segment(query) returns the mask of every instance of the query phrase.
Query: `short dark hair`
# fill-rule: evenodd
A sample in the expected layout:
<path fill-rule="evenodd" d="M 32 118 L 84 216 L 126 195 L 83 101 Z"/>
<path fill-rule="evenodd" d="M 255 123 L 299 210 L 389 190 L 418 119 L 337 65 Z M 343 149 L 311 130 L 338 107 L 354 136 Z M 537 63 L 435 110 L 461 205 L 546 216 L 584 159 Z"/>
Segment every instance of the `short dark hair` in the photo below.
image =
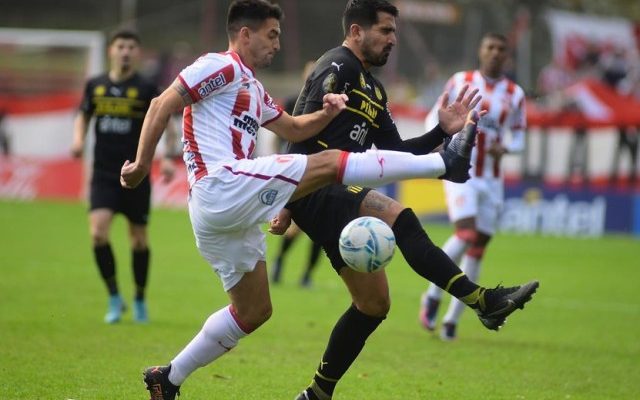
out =
<path fill-rule="evenodd" d="M 235 36 L 239 32 L 242 27 L 246 26 L 255 31 L 269 18 L 274 18 L 281 22 L 283 17 L 283 13 L 281 9 L 277 4 L 273 4 L 265 0 L 234 0 L 228 9 L 227 22 L 227 32 L 230 38 Z"/>
<path fill-rule="evenodd" d="M 378 22 L 378 12 L 384 12 L 390 14 L 394 17 L 398 17 L 399 12 L 396 6 L 395 6 L 386 0 L 349 0 L 344 11 L 342 20 L 343 30 L 345 37 L 348 35 L 350 26 L 354 23 L 364 27 L 370 27 Z"/>
<path fill-rule="evenodd" d="M 504 35 L 500 33 L 494 32 L 488 32 L 483 35 L 481 39 L 481 42 L 485 40 L 486 39 L 495 39 L 501 41 L 506 44 L 508 43 L 507 37 Z"/>
<path fill-rule="evenodd" d="M 138 33 L 133 30 L 129 29 L 121 29 L 112 33 L 110 37 L 109 44 L 110 45 L 114 43 L 117 39 L 128 39 L 133 40 L 139 45 L 141 44 L 140 35 L 139 37 Z"/>

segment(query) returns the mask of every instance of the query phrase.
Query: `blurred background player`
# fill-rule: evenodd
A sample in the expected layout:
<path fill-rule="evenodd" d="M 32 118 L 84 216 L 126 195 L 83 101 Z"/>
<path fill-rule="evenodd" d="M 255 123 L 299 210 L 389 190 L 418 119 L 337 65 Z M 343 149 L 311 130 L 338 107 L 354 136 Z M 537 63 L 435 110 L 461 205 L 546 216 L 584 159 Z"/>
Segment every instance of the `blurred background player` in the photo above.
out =
<path fill-rule="evenodd" d="M 444 182 L 449 217 L 455 227 L 455 231 L 442 248 L 452 260 L 456 262 L 472 281 L 477 282 L 484 253 L 491 238 L 498 226 L 499 215 L 503 202 L 503 180 L 500 168 L 500 162 L 503 155 L 524 151 L 526 122 L 524 103 L 524 91 L 516 84 L 505 76 L 503 69 L 508 56 L 506 39 L 502 34 L 488 33 L 482 37 L 478 52 L 480 65 L 478 70 L 458 72 L 450 78 L 445 89 L 449 96 L 456 96 L 461 89 L 469 85 L 480 90 L 482 101 L 477 107 L 487 112 L 479 121 L 476 147 L 472 150 L 472 162 L 471 179 L 464 183 Z M 443 290 L 432 283 L 421 301 L 420 320 L 424 327 L 432 332 L 435 328 L 438 310 Z M 453 340 L 456 336 L 456 327 L 465 305 L 453 297 L 444 318 L 441 333 L 442 340 Z M 438 124 L 437 108 L 433 107 L 425 122 L 427 129 Z M 510 133 L 510 140 L 505 140 L 506 133 Z"/>
<path fill-rule="evenodd" d="M 292 245 L 301 235 L 305 235 L 294 222 L 292 223 L 283 236 L 280 245 L 278 253 L 275 258 L 272 269 L 271 281 L 278 284 L 281 280 L 284 263 L 286 256 Z M 306 264 L 302 275 L 299 282 L 302 287 L 309 287 L 311 284 L 311 277 L 313 271 L 317 265 L 321 255 L 322 246 L 310 240 L 309 252 Z M 284 104 L 284 108 L 287 113 L 292 114 L 299 94 L 297 93 L 285 99 Z M 304 83 L 313 69 L 315 62 L 309 60 L 305 65 L 302 72 L 302 79 Z M 278 147 L 277 152 L 281 153 L 285 153 L 289 144 L 278 137 Z"/>
<path fill-rule="evenodd" d="M 147 322 L 148 316 L 145 301 L 145 292 L 149 272 L 150 254 L 147 229 L 150 207 L 151 184 L 148 178 L 134 191 L 122 188 L 119 181 L 121 164 L 126 160 L 135 157 L 143 120 L 152 99 L 159 94 L 156 85 L 142 78 L 136 70 L 140 55 L 140 39 L 136 32 L 121 29 L 112 35 L 108 48 L 110 67 L 108 72 L 90 79 L 86 85 L 79 112 L 76 117 L 71 152 L 74 157 L 82 157 L 84 150 L 86 136 L 90 120 L 95 117 L 95 139 L 90 194 L 89 226 L 95 260 L 109 294 L 108 311 L 104 318 L 105 323 L 117 323 L 126 307 L 117 285 L 115 258 L 109 240 L 110 230 L 115 213 L 123 213 L 128 220 L 129 236 L 132 252 L 132 264 L 135 287 L 133 315 L 136 322 Z M 161 162 L 161 170 L 166 180 L 173 178 L 174 167 L 169 154 Z M 175 131 L 168 136 L 167 143 L 174 143 Z"/>

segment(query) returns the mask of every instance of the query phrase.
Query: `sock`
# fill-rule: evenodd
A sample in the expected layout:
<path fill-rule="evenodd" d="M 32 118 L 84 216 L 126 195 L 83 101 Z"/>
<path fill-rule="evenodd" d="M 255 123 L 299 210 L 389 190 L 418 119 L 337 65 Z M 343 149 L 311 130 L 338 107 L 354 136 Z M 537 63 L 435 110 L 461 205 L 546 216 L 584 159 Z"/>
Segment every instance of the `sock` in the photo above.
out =
<path fill-rule="evenodd" d="M 327 347 L 309 390 L 313 391 L 319 400 L 330 399 L 337 383 L 351 365 L 363 348 L 366 340 L 370 335 L 386 317 L 373 317 L 360 312 L 353 304 L 337 322 L 331 334 Z"/>
<path fill-rule="evenodd" d="M 468 241 L 462 239 L 457 233 L 452 234 L 443 246 L 442 249 L 451 259 L 454 263 L 459 264 L 463 254 L 469 245 Z M 442 296 L 442 289 L 436 285 L 432 283 L 429 287 L 427 291 L 427 297 L 440 300 Z M 475 279 L 468 278 L 473 281 Z"/>
<path fill-rule="evenodd" d="M 399 214 L 392 228 L 396 238 L 396 242 L 407 262 L 416 273 L 439 286 L 449 293 L 468 304 L 476 303 L 480 295 L 480 287 L 469 280 L 453 261 L 439 248 L 431 241 L 417 218 L 411 209 L 407 208 Z"/>
<path fill-rule="evenodd" d="M 114 295 L 118 294 L 118 290 L 115 272 L 115 259 L 110 244 L 109 243 L 99 246 L 95 246 L 93 248 L 95 260 L 102 278 L 106 285 L 110 295 Z"/>
<path fill-rule="evenodd" d="M 481 262 L 481 259 L 475 258 L 468 255 L 465 255 L 462 260 L 461 268 L 465 273 L 469 279 L 475 282 L 478 280 Z M 465 304 L 454 298 L 453 297 L 443 320 L 443 322 L 457 324 L 465 308 Z"/>
<path fill-rule="evenodd" d="M 135 300 L 144 300 L 145 289 L 147 283 L 149 266 L 150 256 L 150 252 L 148 248 L 141 250 L 134 250 L 132 253 L 133 267 L 134 279 L 136 286 Z"/>
<path fill-rule="evenodd" d="M 231 306 L 227 306 L 213 314 L 208 318 L 200 332 L 191 341 L 171 362 L 172 367 L 169 376 L 170 382 L 179 387 L 189 375 L 198 368 L 205 366 L 232 349 L 237 345 L 238 340 L 247 335 L 241 328 L 230 310 Z"/>
<path fill-rule="evenodd" d="M 436 178 L 444 174 L 446 170 L 444 162 L 441 155 L 437 153 L 432 153 L 424 155 L 415 155 L 403 152 L 384 150 L 368 150 L 363 153 L 350 153 L 344 152 L 341 161 L 341 166 L 338 178 L 345 185 L 354 184 L 365 186 L 375 187 L 405 179 L 418 178 Z"/>

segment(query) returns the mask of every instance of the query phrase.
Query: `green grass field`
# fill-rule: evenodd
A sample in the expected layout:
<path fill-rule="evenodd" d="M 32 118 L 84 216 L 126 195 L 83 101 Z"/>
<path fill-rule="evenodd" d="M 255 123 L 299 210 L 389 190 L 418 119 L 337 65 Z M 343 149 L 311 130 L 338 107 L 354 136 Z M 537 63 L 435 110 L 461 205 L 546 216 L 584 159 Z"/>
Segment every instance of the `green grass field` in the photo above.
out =
<path fill-rule="evenodd" d="M 457 342 L 445 343 L 421 329 L 417 322 L 418 301 L 425 284 L 398 255 L 387 269 L 392 292 L 392 310 L 336 389 L 335 400 L 383 399 L 640 399 L 640 241 L 631 238 L 573 239 L 550 237 L 498 235 L 487 254 L 481 282 L 486 285 L 521 283 L 534 278 L 541 280 L 540 290 L 524 310 L 515 313 L 500 333 L 485 330 L 470 311 L 464 314 Z M 134 324 L 129 314 L 117 326 L 106 326 L 102 321 L 107 298 L 93 263 L 84 204 L 0 202 L 0 399 L 147 399 L 140 375 L 145 366 L 167 362 L 195 335 L 208 315 L 228 303 L 217 278 L 196 251 L 186 211 L 155 210 L 151 222 L 152 270 L 148 295 L 151 323 L 144 326 Z M 297 284 L 308 245 L 300 240 L 287 261 L 283 285 L 272 287 L 274 314 L 271 320 L 217 362 L 194 373 L 183 386 L 181 399 L 291 399 L 310 381 L 334 322 L 350 304 L 346 290 L 325 259 L 316 274 L 312 289 L 300 289 Z M 124 219 L 117 218 L 112 240 L 116 254 L 120 287 L 130 300 L 132 280 Z M 449 233 L 449 226 L 427 227 L 434 241 L 441 244 Z M 270 254 L 276 249 L 277 239 L 269 238 Z"/>

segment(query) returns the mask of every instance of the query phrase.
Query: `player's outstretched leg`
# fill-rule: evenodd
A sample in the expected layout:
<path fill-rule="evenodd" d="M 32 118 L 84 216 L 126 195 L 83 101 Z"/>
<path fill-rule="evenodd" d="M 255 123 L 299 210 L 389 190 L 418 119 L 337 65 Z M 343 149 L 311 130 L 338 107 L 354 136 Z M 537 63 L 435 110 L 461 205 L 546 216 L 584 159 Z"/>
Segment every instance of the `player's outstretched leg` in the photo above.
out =
<path fill-rule="evenodd" d="M 474 110 L 469 112 L 465 125 L 462 130 L 451 138 L 447 138 L 445 144 L 440 152 L 446 167 L 446 172 L 438 178 L 460 183 L 464 183 L 470 178 L 469 173 L 471 152 L 475 142 L 477 131 L 477 123 L 479 119 L 478 113 Z"/>
<path fill-rule="evenodd" d="M 509 287 L 506 288 L 499 285 L 495 288 L 491 289 L 480 288 L 479 298 L 478 302 L 472 305 L 478 315 L 479 319 L 486 328 L 493 330 L 499 330 L 501 326 L 505 323 L 507 317 L 517 309 L 523 309 L 525 304 L 531 300 L 539 285 L 539 281 L 532 281 L 521 286 Z"/>
<path fill-rule="evenodd" d="M 150 400 L 174 400 L 179 393 L 179 386 L 174 385 L 170 382 L 168 377 L 171 369 L 171 365 L 166 366 L 148 367 L 143 373 L 143 380 L 147 387 L 151 395 Z"/>

